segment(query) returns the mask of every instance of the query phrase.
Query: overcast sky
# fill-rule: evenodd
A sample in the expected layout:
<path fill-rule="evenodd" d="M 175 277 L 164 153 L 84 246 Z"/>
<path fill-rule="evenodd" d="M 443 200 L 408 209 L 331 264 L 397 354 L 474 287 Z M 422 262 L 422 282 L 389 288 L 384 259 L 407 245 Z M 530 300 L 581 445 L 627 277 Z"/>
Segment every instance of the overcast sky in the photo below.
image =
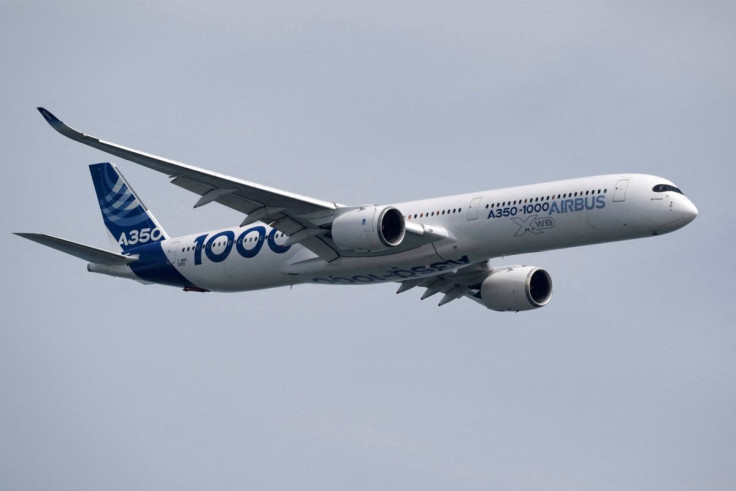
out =
<path fill-rule="evenodd" d="M 3 172 L 0 245 L 3 252 L 0 337 L 0 487 L 4 489 L 590 489 L 736 489 L 736 331 L 733 190 L 736 179 L 736 5 L 732 2 L 498 2 L 206 2 L 4 2 L 0 3 L 0 153 Z M 34 108 L 42 105 L 79 130 L 111 141 L 267 185 L 346 204 L 386 203 L 603 173 L 640 172 L 671 178 L 696 203 L 701 215 L 681 231 L 654 238 L 494 260 L 494 264 L 533 264 L 551 272 L 555 290 L 551 305 L 533 312 L 502 315 L 463 299 L 438 309 L 437 297 L 421 302 L 417 289 L 395 296 L 396 285 L 353 287 L 302 286 L 239 294 L 201 294 L 87 273 L 84 262 L 14 236 L 10 232 L 44 232 L 109 249 L 86 165 L 113 159 L 171 236 L 238 224 L 243 216 L 215 204 L 192 210 L 196 196 L 169 184 L 165 176 L 65 139 L 51 129 Z"/>

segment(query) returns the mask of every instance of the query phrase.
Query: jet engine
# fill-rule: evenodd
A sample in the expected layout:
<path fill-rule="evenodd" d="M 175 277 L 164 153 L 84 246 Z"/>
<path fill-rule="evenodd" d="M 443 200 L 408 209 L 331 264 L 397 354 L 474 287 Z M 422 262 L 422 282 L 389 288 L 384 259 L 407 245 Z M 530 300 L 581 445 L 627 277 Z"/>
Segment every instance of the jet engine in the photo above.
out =
<path fill-rule="evenodd" d="M 489 276 L 482 282 L 480 290 L 481 300 L 487 308 L 498 311 L 517 311 L 529 310 L 544 306 L 550 301 L 552 293 L 552 281 L 550 275 L 544 270 L 536 267 L 524 266 L 513 266 L 501 268 L 494 268 Z"/>
<path fill-rule="evenodd" d="M 397 246 L 403 241 L 406 232 L 404 218 L 401 212 L 397 209 L 389 206 L 381 207 L 371 206 L 347 212 L 339 216 L 333 221 L 331 231 L 332 238 L 338 248 L 348 251 L 373 252 L 382 250 Z"/>

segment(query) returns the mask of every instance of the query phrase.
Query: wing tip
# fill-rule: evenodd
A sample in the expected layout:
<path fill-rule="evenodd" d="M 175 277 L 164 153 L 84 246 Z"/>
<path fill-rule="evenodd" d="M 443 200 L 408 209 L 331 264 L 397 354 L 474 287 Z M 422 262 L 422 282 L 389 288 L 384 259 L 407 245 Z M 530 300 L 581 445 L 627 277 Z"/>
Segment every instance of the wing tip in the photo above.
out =
<path fill-rule="evenodd" d="M 64 126 L 64 123 L 55 116 L 49 111 L 43 107 L 37 107 L 37 109 L 48 123 L 55 128 Z"/>
<path fill-rule="evenodd" d="M 49 111 L 43 107 L 37 107 L 38 110 L 51 127 L 58 132 L 63 135 L 74 140 L 83 142 L 83 143 L 90 139 L 95 141 L 95 138 L 84 134 L 70 127 L 59 119 Z"/>

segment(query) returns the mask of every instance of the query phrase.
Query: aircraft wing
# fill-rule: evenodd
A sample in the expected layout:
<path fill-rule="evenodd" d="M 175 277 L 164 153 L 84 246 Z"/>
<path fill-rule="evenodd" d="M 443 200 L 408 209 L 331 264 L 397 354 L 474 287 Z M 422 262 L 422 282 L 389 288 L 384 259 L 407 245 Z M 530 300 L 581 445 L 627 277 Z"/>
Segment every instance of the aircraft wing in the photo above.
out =
<path fill-rule="evenodd" d="M 333 212 L 342 206 L 332 202 L 323 201 L 265 186 L 153 155 L 101 140 L 73 129 L 61 121 L 46 109 L 39 107 L 39 111 L 50 125 L 57 131 L 68 138 L 168 175 L 172 179 L 172 183 L 202 196 L 193 207 L 198 207 L 214 201 L 248 215 L 242 225 L 260 221 L 265 222 L 289 236 L 293 236 L 302 231 L 300 243 L 323 259 L 329 261 L 339 256 L 335 248 L 318 234 L 320 225 L 331 222 L 334 217 Z"/>
<path fill-rule="evenodd" d="M 426 289 L 421 298 L 423 300 L 437 293 L 444 293 L 438 305 L 441 306 L 464 296 L 482 304 L 479 295 L 480 286 L 484 279 L 492 272 L 488 262 L 481 262 L 466 266 L 454 271 L 420 279 L 403 281 L 396 293 L 401 293 L 418 286 Z"/>
<path fill-rule="evenodd" d="M 95 264 L 112 265 L 123 265 L 132 263 L 138 260 L 138 255 L 126 256 L 67 240 L 45 234 L 31 233 L 14 233 L 19 236 L 58 250 Z"/>

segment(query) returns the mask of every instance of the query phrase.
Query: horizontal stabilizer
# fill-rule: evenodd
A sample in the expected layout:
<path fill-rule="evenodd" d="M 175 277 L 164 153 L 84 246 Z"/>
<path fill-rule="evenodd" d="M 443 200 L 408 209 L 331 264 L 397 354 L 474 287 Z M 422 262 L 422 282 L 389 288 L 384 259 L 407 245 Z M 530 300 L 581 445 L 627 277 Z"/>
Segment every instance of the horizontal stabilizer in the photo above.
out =
<path fill-rule="evenodd" d="M 138 255 L 127 256 L 111 252 L 52 236 L 44 234 L 32 233 L 14 233 L 16 235 L 66 253 L 95 264 L 112 265 L 125 265 L 137 261 Z"/>

